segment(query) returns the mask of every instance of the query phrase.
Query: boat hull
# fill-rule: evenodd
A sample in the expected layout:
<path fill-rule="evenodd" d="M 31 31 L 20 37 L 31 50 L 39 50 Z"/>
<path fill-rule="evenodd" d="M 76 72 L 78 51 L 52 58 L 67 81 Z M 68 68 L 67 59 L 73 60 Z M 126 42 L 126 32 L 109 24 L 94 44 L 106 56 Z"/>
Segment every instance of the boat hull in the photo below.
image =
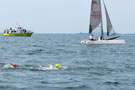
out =
<path fill-rule="evenodd" d="M 79 43 L 84 44 L 125 44 L 125 40 L 98 40 L 94 41 L 88 40 L 84 40 Z"/>
<path fill-rule="evenodd" d="M 27 37 L 31 37 L 32 35 L 32 33 L 28 33 L 20 34 L 10 34 L 4 33 L 3 36 L 14 36 Z"/>

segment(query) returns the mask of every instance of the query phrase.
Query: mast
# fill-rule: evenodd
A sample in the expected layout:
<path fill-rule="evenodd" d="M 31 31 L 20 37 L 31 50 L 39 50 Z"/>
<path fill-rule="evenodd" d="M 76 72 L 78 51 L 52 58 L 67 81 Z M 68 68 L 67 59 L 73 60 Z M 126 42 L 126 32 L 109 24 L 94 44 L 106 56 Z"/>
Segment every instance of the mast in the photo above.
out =
<path fill-rule="evenodd" d="M 102 15 L 102 8 L 101 10 L 101 39 L 104 39 L 104 35 L 103 28 L 103 21 L 102 18 L 103 20 Z M 100 3 L 101 5 L 101 0 Z"/>

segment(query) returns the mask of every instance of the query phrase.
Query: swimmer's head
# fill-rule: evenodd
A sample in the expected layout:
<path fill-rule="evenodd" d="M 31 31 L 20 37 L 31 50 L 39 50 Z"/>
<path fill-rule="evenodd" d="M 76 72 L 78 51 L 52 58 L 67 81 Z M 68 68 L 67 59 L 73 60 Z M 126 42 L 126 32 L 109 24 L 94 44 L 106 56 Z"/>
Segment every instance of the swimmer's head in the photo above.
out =
<path fill-rule="evenodd" d="M 63 68 L 62 67 L 60 64 L 56 64 L 55 66 L 54 64 L 54 68 L 59 69 Z"/>

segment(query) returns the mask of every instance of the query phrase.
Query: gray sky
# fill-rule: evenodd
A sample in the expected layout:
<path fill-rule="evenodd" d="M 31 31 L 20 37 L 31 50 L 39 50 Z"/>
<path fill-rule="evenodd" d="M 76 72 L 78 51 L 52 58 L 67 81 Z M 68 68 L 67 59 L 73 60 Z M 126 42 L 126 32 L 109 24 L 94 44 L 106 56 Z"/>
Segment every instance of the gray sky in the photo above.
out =
<path fill-rule="evenodd" d="M 88 32 L 89 25 L 90 11 L 91 4 L 91 0 L 0 0 L 0 32 L 3 32 L 5 28 L 13 27 L 17 24 L 19 24 L 23 27 L 32 31 L 36 33 L 71 33 Z M 135 0 L 105 0 L 106 5 L 112 22 L 114 27 L 115 31 L 119 33 L 135 33 L 135 7 Z"/>

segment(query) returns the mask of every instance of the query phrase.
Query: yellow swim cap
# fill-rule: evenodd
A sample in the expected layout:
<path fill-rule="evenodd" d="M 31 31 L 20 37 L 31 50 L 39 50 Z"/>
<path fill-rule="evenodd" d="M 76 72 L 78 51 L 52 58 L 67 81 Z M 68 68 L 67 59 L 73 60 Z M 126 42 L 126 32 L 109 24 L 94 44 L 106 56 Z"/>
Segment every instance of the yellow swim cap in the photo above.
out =
<path fill-rule="evenodd" d="M 53 68 L 61 69 L 63 67 L 59 64 L 57 64 L 53 66 L 55 67 Z"/>

